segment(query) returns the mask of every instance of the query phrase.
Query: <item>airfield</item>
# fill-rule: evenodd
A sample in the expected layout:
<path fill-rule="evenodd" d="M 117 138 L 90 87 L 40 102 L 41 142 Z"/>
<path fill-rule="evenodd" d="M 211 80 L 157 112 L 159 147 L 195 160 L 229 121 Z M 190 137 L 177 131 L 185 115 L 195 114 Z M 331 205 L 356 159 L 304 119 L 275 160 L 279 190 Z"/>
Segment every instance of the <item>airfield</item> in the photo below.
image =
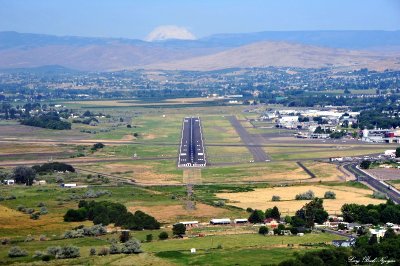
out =
<path fill-rule="evenodd" d="M 371 198 L 372 191 L 369 187 L 354 181 L 354 175 L 329 161 L 329 157 L 358 156 L 380 153 L 387 149 L 392 149 L 394 145 L 365 143 L 354 141 L 329 141 L 296 139 L 291 132 L 275 128 L 273 124 L 254 125 L 250 121 L 258 117 L 258 112 L 250 112 L 242 105 L 218 105 L 209 99 L 198 98 L 187 101 L 180 99 L 163 102 L 119 101 L 104 101 L 56 102 L 79 112 L 89 111 L 111 115 L 107 117 L 99 117 L 98 125 L 72 124 L 72 130 L 59 131 L 23 126 L 16 122 L 0 121 L 0 167 L 7 171 L 18 165 L 34 165 L 52 161 L 66 162 L 74 166 L 78 173 L 46 175 L 37 177 L 48 181 L 48 186 L 27 188 L 23 186 L 0 187 L 1 195 L 16 194 L 16 201 L 2 201 L 0 207 L 0 238 L 22 239 L 20 246 L 32 252 L 41 249 L 43 245 L 59 245 L 64 241 L 57 238 L 64 231 L 78 226 L 82 223 L 65 223 L 62 218 L 68 208 L 75 208 L 78 202 L 73 199 L 74 194 L 84 193 L 85 189 L 69 190 L 62 189 L 54 180 L 61 177 L 69 182 L 89 185 L 89 189 L 110 191 L 111 195 L 98 199 L 124 203 L 130 211 L 142 210 L 158 219 L 165 226 L 162 230 L 148 231 L 136 231 L 131 234 L 142 241 L 144 253 L 137 257 L 138 263 L 142 262 L 167 265 L 204 264 L 217 261 L 221 265 L 231 265 L 235 262 L 268 256 L 274 264 L 293 255 L 294 251 L 305 252 L 304 243 L 328 243 L 339 237 L 325 233 L 308 235 L 303 238 L 287 237 L 278 238 L 258 236 L 257 229 L 251 226 L 236 228 L 200 228 L 191 232 L 208 235 L 203 238 L 146 242 L 146 234 L 152 234 L 156 237 L 160 231 L 171 232 L 171 224 L 184 220 L 196 220 L 205 224 L 212 218 L 224 217 L 237 218 L 248 217 L 247 207 L 263 209 L 277 205 L 284 215 L 294 213 L 303 201 L 293 201 L 294 194 L 313 189 L 318 196 L 329 190 L 335 191 L 339 198 L 325 201 L 329 214 L 338 214 L 341 205 L 356 198 L 358 203 L 369 204 L 383 201 Z M 105 238 L 83 240 L 73 239 L 68 242 L 82 247 L 82 259 L 70 263 L 83 264 L 94 260 L 88 255 L 90 246 L 100 247 L 109 244 Z M 15 209 L 19 205 L 35 208 L 40 201 L 45 201 L 50 213 L 34 221 Z M 49 236 L 48 243 L 37 241 L 24 243 L 23 239 L 29 234 Z M 99 257 L 104 264 L 125 264 L 127 257 L 117 255 L 112 259 Z M 182 252 L 182 257 L 177 258 L 163 257 L 164 252 Z M 90 147 L 98 141 L 106 145 L 103 149 L 91 152 Z M 199 248 L 199 256 L 190 257 L 189 250 L 194 245 Z M 272 202 L 271 197 L 276 194 L 282 197 L 282 202 Z M 0 256 L 8 263 L 12 262 L 2 250 Z M 296 248 L 288 248 L 289 243 Z M 267 108 L 259 105 L 260 110 Z M 220 244 L 224 249 L 217 249 Z"/>

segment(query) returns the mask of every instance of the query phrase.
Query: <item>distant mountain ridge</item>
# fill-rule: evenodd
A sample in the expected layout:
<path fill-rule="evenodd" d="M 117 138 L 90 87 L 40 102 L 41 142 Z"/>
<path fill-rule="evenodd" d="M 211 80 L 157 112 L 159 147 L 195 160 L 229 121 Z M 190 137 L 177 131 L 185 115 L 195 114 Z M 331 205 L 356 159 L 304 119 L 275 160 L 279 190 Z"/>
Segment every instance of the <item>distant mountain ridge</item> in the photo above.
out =
<path fill-rule="evenodd" d="M 264 58 L 265 67 L 269 64 L 275 65 L 280 53 L 285 59 L 284 65 L 311 67 L 328 63 L 319 64 L 314 59 L 334 54 L 329 57 L 333 65 L 340 65 L 350 60 L 355 60 L 354 66 L 366 63 L 373 66 L 374 62 L 379 64 L 380 68 L 387 63 L 389 67 L 398 67 L 396 62 L 400 49 L 400 31 L 270 31 L 254 33 L 234 34 L 218 34 L 196 40 L 170 40 L 155 42 L 148 42 L 136 39 L 116 38 L 102 38 L 20 33 L 8 31 L 0 33 L 0 68 L 26 68 L 50 65 L 59 65 L 71 69 L 101 71 L 158 67 L 205 70 L 231 67 L 247 67 L 263 65 L 259 58 Z M 276 47 L 279 43 L 300 44 L 294 49 L 291 45 L 292 57 L 287 57 L 282 49 Z M 354 51 L 335 55 L 334 49 L 369 50 L 374 52 L 357 53 L 357 57 Z M 308 57 L 302 54 L 301 48 L 306 53 L 314 53 L 315 57 Z M 266 48 L 271 49 L 271 55 L 268 60 Z M 263 51 L 263 55 L 257 56 L 257 50 Z M 230 60 L 224 60 L 223 54 L 229 56 Z M 244 60 L 245 54 L 250 55 L 252 59 L 248 58 Z M 316 47 L 333 50 L 332 51 L 316 49 Z M 348 56 L 339 60 L 337 56 Z M 196 67 L 190 64 L 200 65 L 203 67 Z M 307 63 L 307 58 L 314 58 Z M 387 57 L 389 51 L 392 59 Z M 211 60 L 207 64 L 204 60 Z M 220 64 L 214 60 L 221 60 Z"/>

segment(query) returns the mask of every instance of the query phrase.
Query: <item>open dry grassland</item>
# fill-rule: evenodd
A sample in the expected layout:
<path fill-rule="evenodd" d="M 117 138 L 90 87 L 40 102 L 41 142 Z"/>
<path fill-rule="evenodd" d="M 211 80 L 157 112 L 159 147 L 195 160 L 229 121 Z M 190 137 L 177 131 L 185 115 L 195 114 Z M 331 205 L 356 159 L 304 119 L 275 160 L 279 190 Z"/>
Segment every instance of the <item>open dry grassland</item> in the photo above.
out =
<path fill-rule="evenodd" d="M 130 161 L 126 161 L 114 163 L 109 162 L 89 164 L 82 166 L 83 169 L 112 175 L 128 179 L 134 179 L 137 183 L 149 185 L 172 184 L 181 184 L 183 176 L 181 169 L 177 169 L 175 160 L 151 161 L 137 161 L 134 160 Z"/>
<path fill-rule="evenodd" d="M 194 210 L 187 210 L 185 204 L 164 205 L 147 206 L 146 202 L 135 202 L 135 206 L 129 207 L 130 212 L 135 212 L 136 210 L 140 210 L 153 216 L 159 221 L 165 223 L 175 223 L 181 221 L 190 219 L 194 219 L 199 221 L 208 222 L 212 218 L 229 216 L 229 212 L 225 209 L 215 207 L 201 203 L 197 203 Z"/>
<path fill-rule="evenodd" d="M 254 181 L 261 182 L 305 182 L 328 181 L 339 181 L 341 176 L 343 175 L 334 165 L 326 163 L 316 162 L 305 162 L 306 167 L 309 167 L 312 172 L 315 172 L 316 178 L 312 178 L 300 167 L 299 167 L 295 161 L 284 162 L 255 163 L 251 163 L 228 166 L 210 167 L 202 170 L 203 182 L 250 182 Z"/>
<path fill-rule="evenodd" d="M 217 197 L 229 200 L 228 204 L 239 207 L 244 208 L 250 207 L 254 209 L 259 209 L 263 210 L 277 206 L 284 215 L 292 215 L 305 204 L 309 202 L 309 200 L 295 200 L 295 195 L 311 190 L 314 192 L 316 197 L 323 198 L 326 191 L 332 191 L 336 193 L 336 199 L 324 199 L 324 207 L 327 212 L 331 214 L 339 214 L 341 206 L 346 203 L 366 204 L 376 204 L 383 203 L 385 200 L 374 199 L 371 197 L 372 191 L 368 189 L 357 188 L 346 186 L 305 185 L 301 186 L 276 187 L 270 188 L 260 188 L 250 192 L 230 193 L 217 193 Z M 281 201 L 277 201 L 273 202 L 271 199 L 273 195 L 281 196 Z"/>

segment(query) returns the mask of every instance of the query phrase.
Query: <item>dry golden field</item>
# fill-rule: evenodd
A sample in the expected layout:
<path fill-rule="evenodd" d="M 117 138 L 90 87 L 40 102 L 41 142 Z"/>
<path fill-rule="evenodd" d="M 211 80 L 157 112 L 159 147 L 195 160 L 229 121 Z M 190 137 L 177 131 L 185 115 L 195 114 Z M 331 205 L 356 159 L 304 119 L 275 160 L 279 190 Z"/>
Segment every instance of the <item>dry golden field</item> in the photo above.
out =
<path fill-rule="evenodd" d="M 259 209 L 263 210 L 277 206 L 284 216 L 287 214 L 292 215 L 305 204 L 310 201 L 306 200 L 295 200 L 295 195 L 311 190 L 314 192 L 316 197 L 323 198 L 326 191 L 332 191 L 336 193 L 336 199 L 324 199 L 324 208 L 331 214 L 338 214 L 342 205 L 346 203 L 367 204 L 377 204 L 385 202 L 384 200 L 375 199 L 371 198 L 372 191 L 368 189 L 364 189 L 345 186 L 306 185 L 302 186 L 279 187 L 255 189 L 256 191 L 235 193 L 218 193 L 217 197 L 229 200 L 229 205 L 245 208 L 250 207 L 254 209 Z M 273 195 L 281 196 L 281 201 L 276 202 L 270 201 Z"/>
<path fill-rule="evenodd" d="M 158 221 L 163 222 L 167 222 L 172 223 L 184 220 L 185 219 L 195 219 L 208 221 L 211 218 L 220 217 L 224 216 L 225 213 L 229 213 L 224 209 L 215 207 L 201 203 L 197 203 L 194 210 L 187 210 L 183 204 L 169 205 L 161 206 L 163 205 L 151 206 L 143 206 L 141 203 L 135 202 L 135 206 L 129 208 L 129 211 L 134 212 L 140 210 L 155 217 Z"/>

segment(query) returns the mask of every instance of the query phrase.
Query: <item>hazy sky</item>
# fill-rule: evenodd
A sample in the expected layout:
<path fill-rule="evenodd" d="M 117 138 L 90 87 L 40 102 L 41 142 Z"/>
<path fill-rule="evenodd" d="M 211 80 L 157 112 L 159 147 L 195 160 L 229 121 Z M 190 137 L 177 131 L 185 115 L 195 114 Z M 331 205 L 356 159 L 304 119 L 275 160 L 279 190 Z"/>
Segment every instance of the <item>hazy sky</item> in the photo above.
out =
<path fill-rule="evenodd" d="M 217 33 L 236 33 L 272 30 L 349 30 L 353 29 L 366 30 L 372 29 L 383 30 L 400 30 L 400 0 L 263 0 L 114 0 L 0 0 L 0 31 L 13 30 L 11 31 L 64 35 L 120 37 L 144 39 L 148 33 L 158 26 L 167 25 L 175 25 L 186 28 L 198 38 Z"/>

